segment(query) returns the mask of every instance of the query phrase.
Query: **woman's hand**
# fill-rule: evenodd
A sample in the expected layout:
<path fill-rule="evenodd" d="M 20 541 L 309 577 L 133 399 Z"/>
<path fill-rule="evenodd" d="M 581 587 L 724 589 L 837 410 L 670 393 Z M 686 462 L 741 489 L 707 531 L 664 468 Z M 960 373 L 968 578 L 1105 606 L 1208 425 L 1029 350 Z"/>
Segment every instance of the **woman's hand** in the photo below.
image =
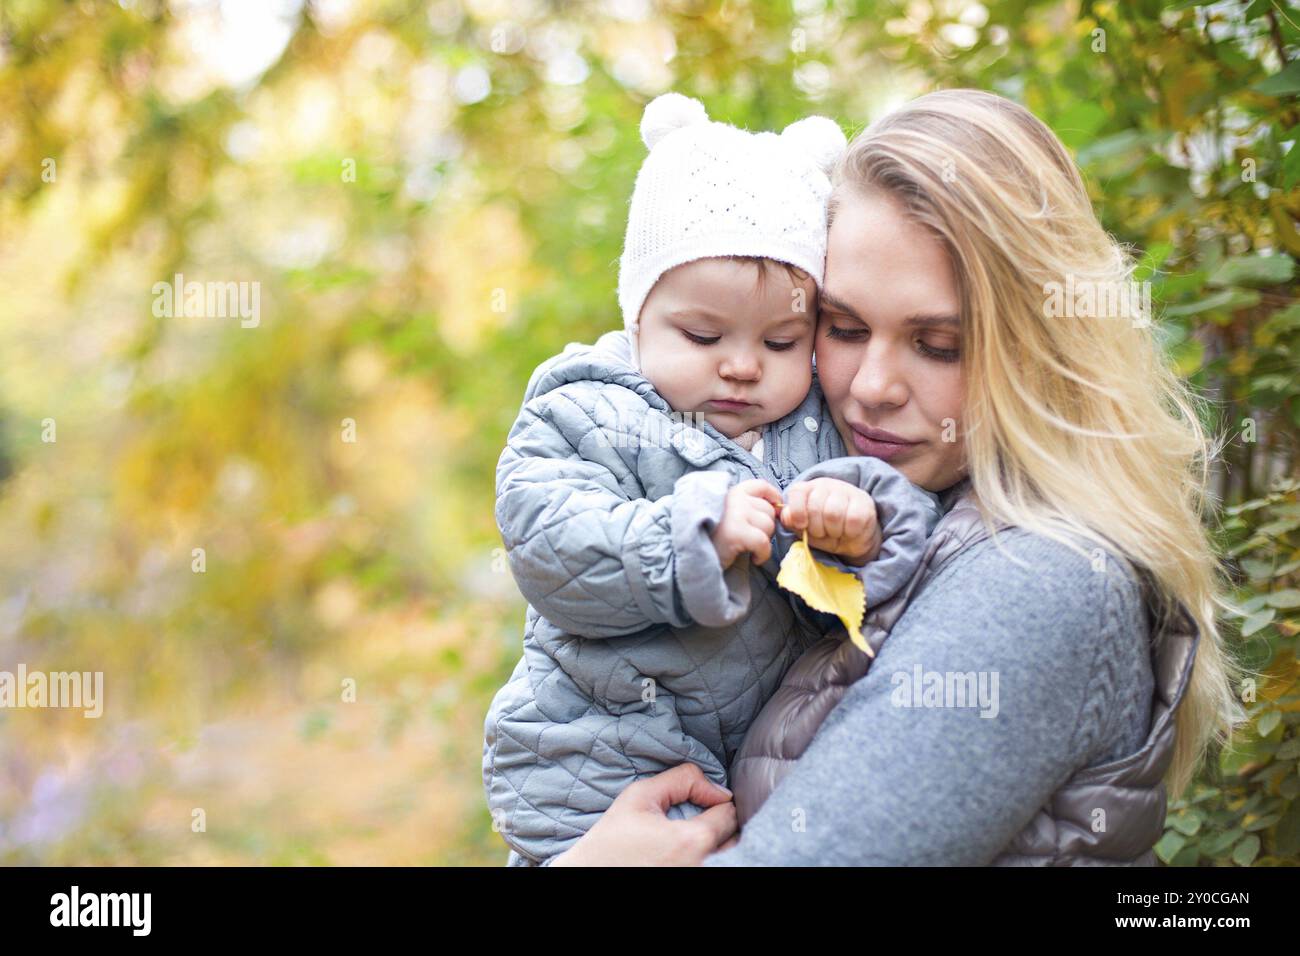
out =
<path fill-rule="evenodd" d="M 787 490 L 786 501 L 779 514 L 783 527 L 795 532 L 807 530 L 810 546 L 840 556 L 850 565 L 861 566 L 878 556 L 882 541 L 874 501 L 868 493 L 846 482 L 833 478 L 824 477 L 795 483 Z"/>
<path fill-rule="evenodd" d="M 550 866 L 698 866 L 705 857 L 734 841 L 730 839 L 737 831 L 736 815 L 730 792 L 710 782 L 696 764 L 686 763 L 632 784 L 620 794 L 586 835 L 551 862 Z M 687 801 L 709 809 L 688 820 L 669 820 L 665 814 L 670 806 Z"/>

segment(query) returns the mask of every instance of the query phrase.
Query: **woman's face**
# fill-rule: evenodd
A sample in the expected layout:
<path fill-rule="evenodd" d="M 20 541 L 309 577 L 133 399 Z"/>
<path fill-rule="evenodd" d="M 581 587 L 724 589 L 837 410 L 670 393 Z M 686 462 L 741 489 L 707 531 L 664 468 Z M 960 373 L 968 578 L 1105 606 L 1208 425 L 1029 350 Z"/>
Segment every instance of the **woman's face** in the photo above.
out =
<path fill-rule="evenodd" d="M 826 269 L 815 348 L 818 374 L 833 418 L 849 452 L 884 459 L 916 484 L 932 492 L 954 485 L 965 473 L 962 410 L 965 381 L 959 354 L 959 296 L 948 255 L 939 241 L 923 228 L 908 221 L 895 201 L 881 193 L 860 194 L 849 191 L 841 195 L 829 233 Z"/>

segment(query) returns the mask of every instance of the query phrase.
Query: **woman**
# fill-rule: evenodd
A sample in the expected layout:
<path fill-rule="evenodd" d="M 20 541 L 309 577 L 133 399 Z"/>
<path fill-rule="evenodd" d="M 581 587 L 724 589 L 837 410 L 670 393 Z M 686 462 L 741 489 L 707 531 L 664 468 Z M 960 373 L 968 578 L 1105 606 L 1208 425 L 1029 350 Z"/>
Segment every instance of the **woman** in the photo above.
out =
<path fill-rule="evenodd" d="M 1211 739 L 1226 741 L 1240 715 L 1216 622 L 1218 567 L 1200 523 L 1209 452 L 1193 399 L 1163 359 L 1148 319 L 1134 310 L 1130 262 L 1095 218 L 1078 170 L 1052 132 L 1021 107 L 991 94 L 965 90 L 925 95 L 858 135 L 837 170 L 817 344 L 817 373 L 845 445 L 884 459 L 951 507 L 963 501 L 976 506 L 988 530 L 1004 529 L 961 550 L 915 594 L 869 669 L 820 726 L 810 746 L 737 839 L 734 804 L 687 764 L 629 787 L 588 834 L 552 865 L 684 864 L 1076 862 L 1055 852 L 1070 838 L 1048 812 L 1092 769 L 1128 785 L 1155 765 L 1176 795 L 1188 784 Z M 923 677 L 975 672 L 994 692 L 981 709 L 931 705 L 917 693 Z M 1127 846 L 1134 860 L 1149 861 L 1152 812 L 1163 816 L 1165 794 L 1156 774 L 1141 797 L 1143 846 Z M 712 808 L 689 821 L 669 821 L 665 809 L 685 799 Z M 1185 653 L 1170 653 L 1168 621 L 1185 621 Z M 1095 810 L 1081 824 L 1096 832 L 1122 824 Z M 1045 858 L 1016 856 L 1038 836 L 1049 843 Z M 1060 309 L 1062 287 L 1082 296 Z"/>

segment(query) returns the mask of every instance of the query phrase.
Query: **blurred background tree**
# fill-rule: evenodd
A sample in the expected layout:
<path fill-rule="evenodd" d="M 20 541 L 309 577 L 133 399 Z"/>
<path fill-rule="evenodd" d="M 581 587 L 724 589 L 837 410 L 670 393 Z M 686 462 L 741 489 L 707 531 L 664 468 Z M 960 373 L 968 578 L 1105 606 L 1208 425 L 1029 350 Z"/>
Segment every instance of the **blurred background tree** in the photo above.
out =
<path fill-rule="evenodd" d="M 103 670 L 106 714 L 0 709 L 0 863 L 502 863 L 478 777 L 483 713 L 519 655 L 522 608 L 499 547 L 492 513 L 494 464 L 534 365 L 566 345 L 620 325 L 614 292 L 627 203 L 643 151 L 636 128 L 645 102 L 670 88 L 703 99 L 712 116 L 750 129 L 777 128 L 814 111 L 835 117 L 850 134 L 912 96 L 939 86 L 980 86 L 1024 102 L 1076 152 L 1106 227 L 1133 248 L 1155 293 L 1160 331 L 1178 367 L 1216 401 L 1213 427 L 1224 443 L 1213 528 L 1230 553 L 1240 613 L 1227 623 L 1250 674 L 1251 727 L 1172 811 L 1158 854 L 1169 864 L 1293 864 L 1300 856 L 1300 664 L 1300 502 L 1295 481 L 1300 420 L 1300 317 L 1294 261 L 1300 253 L 1300 9 L 1294 0 L 1214 3 L 799 0 L 791 2 L 415 0 L 5 0 L 0 9 L 0 566 L 0 669 Z M 155 283 L 257 282 L 259 319 L 157 315 Z"/>

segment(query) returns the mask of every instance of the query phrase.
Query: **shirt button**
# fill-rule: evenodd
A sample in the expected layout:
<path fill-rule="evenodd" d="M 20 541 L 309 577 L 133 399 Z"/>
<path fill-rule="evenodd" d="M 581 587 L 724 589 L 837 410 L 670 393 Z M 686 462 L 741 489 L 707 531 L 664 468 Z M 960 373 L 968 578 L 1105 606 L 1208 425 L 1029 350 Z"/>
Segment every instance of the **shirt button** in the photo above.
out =
<path fill-rule="evenodd" d="M 809 431 L 816 432 L 819 426 L 818 423 L 812 416 L 804 418 L 804 425 Z"/>

